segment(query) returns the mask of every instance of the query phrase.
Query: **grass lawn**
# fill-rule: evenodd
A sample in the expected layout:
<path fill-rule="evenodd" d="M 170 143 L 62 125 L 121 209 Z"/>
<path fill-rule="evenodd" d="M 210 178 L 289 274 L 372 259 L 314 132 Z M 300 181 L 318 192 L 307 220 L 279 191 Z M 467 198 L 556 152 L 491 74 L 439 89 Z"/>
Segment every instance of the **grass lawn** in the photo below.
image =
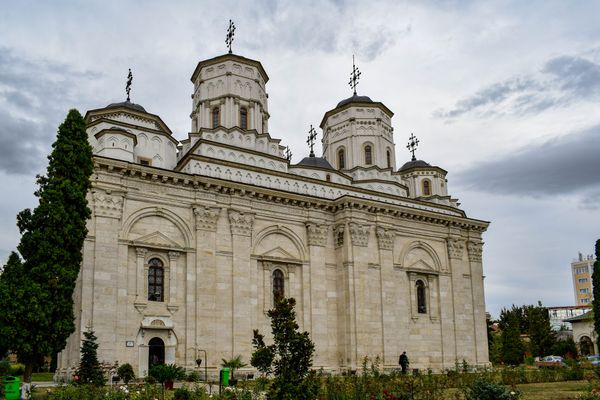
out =
<path fill-rule="evenodd" d="M 32 382 L 52 382 L 54 373 L 50 372 L 40 372 L 38 373 L 32 373 Z M 21 376 L 20 378 L 22 382 L 23 381 L 23 377 Z"/>
<path fill-rule="evenodd" d="M 559 400 L 575 399 L 580 395 L 588 393 L 589 385 L 588 381 L 569 381 L 561 382 L 537 383 L 517 385 L 517 388 L 523 393 L 522 400 L 548 400 L 546 399 Z"/>

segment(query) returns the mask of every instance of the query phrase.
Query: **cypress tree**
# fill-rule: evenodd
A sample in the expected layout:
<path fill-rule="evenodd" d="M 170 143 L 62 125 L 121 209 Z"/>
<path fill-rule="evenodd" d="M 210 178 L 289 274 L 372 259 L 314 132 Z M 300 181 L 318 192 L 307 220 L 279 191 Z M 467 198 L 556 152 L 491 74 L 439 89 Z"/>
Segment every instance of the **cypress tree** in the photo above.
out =
<path fill-rule="evenodd" d="M 600 239 L 597 239 L 595 246 L 595 255 L 596 259 L 593 268 L 592 281 L 593 289 L 592 287 L 593 295 L 592 308 L 594 319 L 594 328 L 598 342 L 599 347 L 600 345 Z"/>
<path fill-rule="evenodd" d="M 520 321 L 517 314 L 513 313 L 509 313 L 504 327 L 502 333 L 502 358 L 504 362 L 509 365 L 519 365 L 523 360 L 524 347 L 520 337 Z"/>
<path fill-rule="evenodd" d="M 542 306 L 541 302 L 538 302 L 538 306 L 531 306 L 527 308 L 528 331 L 530 340 L 530 348 L 532 356 L 545 356 L 551 354 L 556 341 L 556 334 L 551 328 L 548 310 Z"/>
<path fill-rule="evenodd" d="M 72 297 L 82 258 L 82 246 L 87 233 L 86 222 L 91 213 L 87 206 L 86 195 L 90 187 L 90 178 L 93 168 L 91 147 L 88 142 L 83 118 L 77 110 L 71 110 L 59 128 L 56 140 L 53 144 L 46 175 L 37 177 L 38 189 L 35 193 L 39 200 L 38 206 L 33 211 L 27 208 L 17 215 L 17 224 L 22 235 L 18 250 L 23 260 L 12 254 L 7 264 L 9 274 L 4 273 L 0 276 L 2 295 L 0 299 L 0 335 L 6 346 L 13 351 L 26 366 L 24 377 L 26 382 L 30 382 L 33 365 L 43 357 L 60 351 L 64 348 L 67 338 L 75 330 Z M 5 311 L 14 309 L 26 311 L 21 314 Z M 23 296 L 17 296 L 13 290 L 24 290 Z"/>
<path fill-rule="evenodd" d="M 98 345 L 96 342 L 97 339 L 93 331 L 90 327 L 84 334 L 84 339 L 82 343 L 80 351 L 81 355 L 80 364 L 76 373 L 78 377 L 77 384 L 90 384 L 98 386 L 104 385 L 106 381 L 101 367 L 100 366 L 97 356 L 97 351 Z"/>

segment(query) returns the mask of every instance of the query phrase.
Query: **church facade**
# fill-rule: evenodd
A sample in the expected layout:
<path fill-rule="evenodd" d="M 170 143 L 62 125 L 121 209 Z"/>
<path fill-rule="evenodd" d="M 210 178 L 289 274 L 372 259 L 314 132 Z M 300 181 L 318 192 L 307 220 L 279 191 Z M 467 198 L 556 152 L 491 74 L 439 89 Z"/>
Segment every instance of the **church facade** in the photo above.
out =
<path fill-rule="evenodd" d="M 129 101 L 88 111 L 85 117 L 94 156 L 94 172 L 88 200 L 92 213 L 83 252 L 83 262 L 74 296 L 77 329 L 59 355 L 58 374 L 68 376 L 78 364 L 82 333 L 91 326 L 99 339 L 98 359 L 107 363 L 131 363 L 137 375 L 144 376 L 153 363 L 167 362 L 195 369 L 197 358 L 203 359 L 211 374 L 216 374 L 222 360 L 238 356 L 249 363 L 253 328 L 269 335 L 270 327 L 266 314 L 278 296 L 295 297 L 299 327 L 309 332 L 316 346 L 314 367 L 336 372 L 360 368 L 363 357 L 381 357 L 383 368 L 397 368 L 399 355 L 406 350 L 413 368 L 444 369 L 464 360 L 473 365 L 488 365 L 482 262 L 482 235 L 489 223 L 467 217 L 448 192 L 445 170 L 414 158 L 397 170 L 391 110 L 381 103 L 356 94 L 325 113 L 321 124 L 323 157 L 310 156 L 292 165 L 280 140 L 270 135 L 266 72 L 260 62 L 230 53 L 199 62 L 191 77 L 193 85 L 191 127 L 187 140 L 177 141 L 160 117 Z"/>

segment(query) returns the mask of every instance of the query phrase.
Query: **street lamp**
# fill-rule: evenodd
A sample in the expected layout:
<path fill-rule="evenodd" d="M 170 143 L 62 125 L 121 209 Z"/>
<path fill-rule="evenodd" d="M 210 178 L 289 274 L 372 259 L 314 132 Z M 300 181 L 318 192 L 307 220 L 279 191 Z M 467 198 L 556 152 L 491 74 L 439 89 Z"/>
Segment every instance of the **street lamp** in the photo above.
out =
<path fill-rule="evenodd" d="M 197 353 L 199 352 L 199 351 L 204 353 L 204 360 L 205 378 L 205 382 L 208 383 L 207 374 L 207 354 L 205 350 L 200 349 L 196 349 L 196 364 L 199 369 L 203 361 L 203 359 L 198 357 Z M 209 392 L 211 392 L 211 386 L 209 383 Z"/>

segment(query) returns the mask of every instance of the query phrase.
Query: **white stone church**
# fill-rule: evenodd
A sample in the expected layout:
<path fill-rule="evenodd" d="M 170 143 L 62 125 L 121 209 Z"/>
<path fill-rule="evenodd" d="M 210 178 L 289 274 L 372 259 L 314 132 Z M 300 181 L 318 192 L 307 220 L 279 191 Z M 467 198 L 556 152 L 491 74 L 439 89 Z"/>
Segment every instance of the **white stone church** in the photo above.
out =
<path fill-rule="evenodd" d="M 76 330 L 59 356 L 58 375 L 71 373 L 78 364 L 82 333 L 91 326 L 98 337 L 100 361 L 132 364 L 137 375 L 144 376 L 153 363 L 175 363 L 192 370 L 200 357 L 214 375 L 222 360 L 240 355 L 249 364 L 253 328 L 269 335 L 270 327 L 266 314 L 278 295 L 297 299 L 297 318 L 301 329 L 309 332 L 316 346 L 314 367 L 334 372 L 359 369 L 364 356 L 381 358 L 384 369 L 398 368 L 398 356 L 406 350 L 413 368 L 447 369 L 464 360 L 473 365 L 488 365 L 482 262 L 482 235 L 489 222 L 468 218 L 449 194 L 445 170 L 421 160 L 410 160 L 397 169 L 391 110 L 382 103 L 355 94 L 325 113 L 321 122 L 323 153 L 292 164 L 285 155 L 285 146 L 269 132 L 267 74 L 260 62 L 230 53 L 200 62 L 192 73 L 193 90 L 190 132 L 187 139 L 178 141 L 160 117 L 129 101 L 87 111 L 85 118 L 94 156 L 93 186 L 88 199 L 92 211 L 75 298 Z"/>

